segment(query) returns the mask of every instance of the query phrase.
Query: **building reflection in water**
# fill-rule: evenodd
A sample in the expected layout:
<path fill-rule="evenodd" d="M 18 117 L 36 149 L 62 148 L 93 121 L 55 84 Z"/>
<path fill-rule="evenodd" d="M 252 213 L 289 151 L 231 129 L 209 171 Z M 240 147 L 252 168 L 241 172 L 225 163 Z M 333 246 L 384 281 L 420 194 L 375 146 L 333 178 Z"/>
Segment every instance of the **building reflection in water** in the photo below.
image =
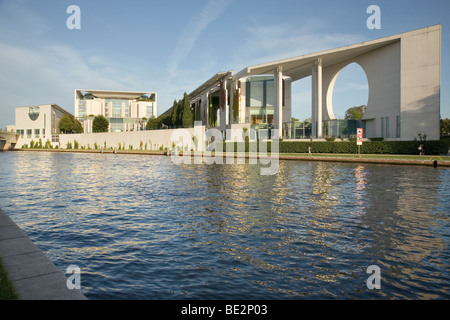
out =
<path fill-rule="evenodd" d="M 212 285 L 218 294 L 212 298 L 221 298 L 221 289 L 235 293 L 246 288 L 244 298 L 253 291 L 265 293 L 254 297 L 281 297 L 434 298 L 450 292 L 448 280 L 448 208 L 450 176 L 447 171 L 433 168 L 347 164 L 318 162 L 280 161 L 278 174 L 271 176 L 261 176 L 259 165 L 240 164 L 226 165 L 175 165 L 166 157 L 85 154 L 11 153 L 16 159 L 11 165 L 11 176 L 8 188 L 0 190 L 10 196 L 5 205 L 17 208 L 16 219 L 49 255 L 56 264 L 77 261 L 84 266 L 89 290 L 104 292 L 112 289 L 108 279 L 121 279 L 134 272 L 142 277 L 129 280 L 131 293 L 139 285 L 143 290 L 161 277 L 161 286 L 177 283 L 180 292 L 192 287 L 192 281 L 202 290 Z M 367 268 L 370 264 L 381 267 L 382 291 L 371 292 L 366 288 Z"/>

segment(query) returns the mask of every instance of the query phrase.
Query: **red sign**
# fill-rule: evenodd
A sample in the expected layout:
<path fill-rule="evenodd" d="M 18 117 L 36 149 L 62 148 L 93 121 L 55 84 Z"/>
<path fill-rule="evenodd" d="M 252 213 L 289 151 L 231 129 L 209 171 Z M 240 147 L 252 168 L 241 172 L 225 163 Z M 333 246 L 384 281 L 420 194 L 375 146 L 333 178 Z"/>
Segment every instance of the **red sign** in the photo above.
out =
<path fill-rule="evenodd" d="M 357 128 L 357 145 L 362 145 L 363 141 L 363 128 Z"/>

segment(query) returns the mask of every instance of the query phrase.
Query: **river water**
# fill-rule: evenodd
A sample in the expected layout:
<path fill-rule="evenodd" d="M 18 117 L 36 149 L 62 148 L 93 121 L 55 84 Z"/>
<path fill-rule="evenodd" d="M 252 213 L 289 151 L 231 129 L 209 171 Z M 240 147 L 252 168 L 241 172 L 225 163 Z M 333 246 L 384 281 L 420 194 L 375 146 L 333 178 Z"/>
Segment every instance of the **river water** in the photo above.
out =
<path fill-rule="evenodd" d="M 175 165 L 168 156 L 30 152 L 2 152 L 0 156 L 0 205 L 63 272 L 72 264 L 81 268 L 81 289 L 88 299 L 417 299 L 450 299 L 450 170 L 445 168 L 291 161 L 280 160 L 278 174 L 269 176 L 261 176 L 259 164 L 189 164 Z M 379 266 L 379 274 L 368 273 L 368 267 Z M 380 289 L 369 289 L 367 282 L 380 285 Z"/>

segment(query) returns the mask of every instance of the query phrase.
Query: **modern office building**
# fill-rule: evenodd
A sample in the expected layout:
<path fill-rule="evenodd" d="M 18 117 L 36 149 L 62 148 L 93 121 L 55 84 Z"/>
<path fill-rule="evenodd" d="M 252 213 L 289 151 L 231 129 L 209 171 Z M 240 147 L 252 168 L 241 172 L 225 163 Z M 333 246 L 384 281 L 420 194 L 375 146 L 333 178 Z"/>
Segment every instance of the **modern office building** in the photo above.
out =
<path fill-rule="evenodd" d="M 108 119 L 110 124 L 109 128 L 109 132 L 115 132 L 138 131 L 144 130 L 148 119 L 156 117 L 157 111 L 157 94 L 154 92 L 139 92 L 119 91 L 97 90 L 87 90 L 77 89 L 75 91 L 74 116 L 81 122 L 84 129 L 84 133 L 92 133 L 92 123 L 95 116 L 101 115 Z"/>
<path fill-rule="evenodd" d="M 383 138 L 391 140 L 416 140 L 419 134 L 426 135 L 429 140 L 439 140 L 441 47 L 441 24 L 425 28 L 366 42 L 247 67 L 236 74 L 232 71 L 218 73 L 189 94 L 196 120 L 200 120 L 206 127 L 216 127 L 223 131 L 231 127 L 264 128 L 277 128 L 279 137 L 284 139 L 338 137 L 356 135 L 356 127 L 363 127 L 365 138 Z M 361 122 L 336 120 L 333 108 L 333 92 L 336 81 L 341 71 L 352 62 L 358 64 L 365 72 L 368 82 L 369 96 L 366 110 Z M 295 101 L 291 101 L 291 82 L 311 77 L 311 93 L 310 122 L 297 125 L 291 121 L 291 110 L 295 107 Z"/>
<path fill-rule="evenodd" d="M 274 75 L 258 75 L 239 79 L 233 83 L 234 87 L 230 87 L 230 82 L 233 77 L 232 71 L 228 72 L 218 73 L 189 95 L 196 121 L 202 121 L 202 124 L 209 128 L 216 127 L 223 131 L 232 125 L 247 124 L 258 132 L 261 129 L 274 129 L 276 97 L 276 83 Z M 283 122 L 288 122 L 291 118 L 291 77 L 282 77 L 280 84 L 282 88 Z"/>
<path fill-rule="evenodd" d="M 59 134 L 60 132 L 58 126 L 60 119 L 66 114 L 70 114 L 66 110 L 55 104 L 50 104 L 46 105 L 39 105 L 35 106 L 19 107 L 15 109 L 15 132 L 19 136 L 16 147 L 20 148 L 24 145 L 30 146 L 32 142 L 37 144 L 41 143 L 44 147 L 46 143 L 51 143 L 53 147 L 57 146 L 59 142 Z"/>

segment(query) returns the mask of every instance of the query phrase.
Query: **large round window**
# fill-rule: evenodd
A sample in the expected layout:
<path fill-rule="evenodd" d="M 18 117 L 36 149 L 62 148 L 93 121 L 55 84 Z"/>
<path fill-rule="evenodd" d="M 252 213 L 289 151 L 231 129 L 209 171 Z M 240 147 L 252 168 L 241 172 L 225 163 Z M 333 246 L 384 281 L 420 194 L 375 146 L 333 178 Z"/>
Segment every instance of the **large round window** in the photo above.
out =
<path fill-rule="evenodd" d="M 29 110 L 29 118 L 33 121 L 34 121 L 39 117 L 40 109 L 39 107 L 30 107 Z"/>

